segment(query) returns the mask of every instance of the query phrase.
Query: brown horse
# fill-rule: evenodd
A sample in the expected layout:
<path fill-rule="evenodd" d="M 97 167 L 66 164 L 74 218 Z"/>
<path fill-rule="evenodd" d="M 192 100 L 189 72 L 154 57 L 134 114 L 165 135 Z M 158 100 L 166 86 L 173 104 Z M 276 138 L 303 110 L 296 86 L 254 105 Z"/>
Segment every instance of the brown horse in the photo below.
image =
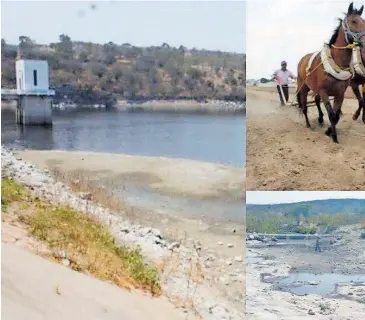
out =
<path fill-rule="evenodd" d="M 352 118 L 354 119 L 352 120 L 357 120 L 361 114 L 361 110 L 363 111 L 362 120 L 365 124 L 365 77 L 356 73 L 353 79 L 351 80 L 350 85 L 358 101 L 358 108 L 354 114 Z M 315 102 L 320 114 L 322 113 L 322 118 L 323 120 L 323 115 L 320 104 L 320 99 L 319 95 L 315 95 Z M 361 49 L 361 58 L 364 66 L 365 62 L 365 49 Z M 361 93 L 359 88 L 361 85 Z"/>
<path fill-rule="evenodd" d="M 354 114 L 353 116 L 353 120 L 357 120 L 361 113 L 361 109 L 363 112 L 362 116 L 362 120 L 365 124 L 365 76 L 363 75 L 356 74 L 354 78 L 352 79 L 350 84 L 359 104 L 358 108 Z M 361 49 L 361 59 L 363 63 L 364 66 L 365 62 L 365 49 Z M 362 92 L 360 93 L 359 87 L 361 86 Z"/>
<path fill-rule="evenodd" d="M 321 53 L 315 54 L 311 53 L 304 56 L 300 61 L 298 65 L 298 74 L 297 83 L 298 89 L 297 96 L 298 104 L 305 116 L 307 128 L 311 128 L 307 114 L 307 99 L 308 93 L 312 90 L 316 95 L 315 100 L 318 108 L 321 99 L 324 102 L 331 125 L 325 132 L 327 136 L 331 136 L 334 142 L 338 144 L 336 126 L 340 118 L 341 110 L 345 92 L 350 83 L 352 75 L 350 71 L 350 66 L 352 55 L 352 48 L 356 45 L 362 45 L 360 40 L 365 34 L 365 21 L 361 17 L 363 10 L 363 6 L 358 10 L 353 8 L 353 3 L 351 3 L 344 19 L 339 19 L 339 25 L 335 30 L 327 46 L 323 49 Z M 323 113 L 319 106 L 318 110 L 319 115 L 318 121 L 321 126 L 323 123 Z M 334 96 L 333 109 L 328 97 Z"/>

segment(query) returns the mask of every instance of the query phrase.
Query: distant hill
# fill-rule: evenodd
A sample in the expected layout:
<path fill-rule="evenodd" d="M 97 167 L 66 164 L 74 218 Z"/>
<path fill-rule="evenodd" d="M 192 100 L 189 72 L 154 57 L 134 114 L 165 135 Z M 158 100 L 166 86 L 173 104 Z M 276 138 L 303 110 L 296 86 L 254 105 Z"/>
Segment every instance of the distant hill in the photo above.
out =
<path fill-rule="evenodd" d="M 309 215 L 315 215 L 325 213 L 329 214 L 344 213 L 362 214 L 365 215 L 365 200 L 361 199 L 330 199 L 328 200 L 322 200 L 306 201 L 295 203 L 271 204 L 264 205 L 248 204 L 246 206 L 246 211 L 248 215 L 280 214 L 284 214 L 291 211 L 294 208 L 300 205 L 306 205 L 310 207 L 309 211 Z"/>
<path fill-rule="evenodd" d="M 217 51 L 190 49 L 183 46 L 177 48 L 164 43 L 160 46 L 144 47 L 138 47 L 128 43 L 118 44 L 111 42 L 100 44 L 87 42 L 73 41 L 66 35 L 60 35 L 58 42 L 47 45 L 41 45 L 26 36 L 19 36 L 20 43 L 19 47 L 21 55 L 25 58 L 34 59 L 45 59 L 49 61 L 51 77 L 51 86 L 62 93 L 60 96 L 73 96 L 72 90 L 77 94 L 82 92 L 82 96 L 88 97 L 92 100 L 100 97 L 113 101 L 109 98 L 118 99 L 195 99 L 203 101 L 209 99 L 218 99 L 244 101 L 246 93 L 245 88 L 246 75 L 245 71 L 246 61 L 246 55 L 242 53 L 232 53 Z M 15 68 L 15 63 L 18 47 L 13 44 L 9 44 L 2 38 L 1 46 L 2 50 L 1 54 L 2 66 L 1 74 L 2 87 L 12 88 L 16 87 Z"/>

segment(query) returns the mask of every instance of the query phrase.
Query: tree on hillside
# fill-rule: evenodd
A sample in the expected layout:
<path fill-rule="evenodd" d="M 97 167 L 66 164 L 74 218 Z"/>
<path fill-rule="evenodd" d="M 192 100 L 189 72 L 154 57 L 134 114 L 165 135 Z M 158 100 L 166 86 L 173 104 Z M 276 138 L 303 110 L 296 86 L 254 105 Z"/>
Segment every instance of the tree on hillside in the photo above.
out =
<path fill-rule="evenodd" d="M 290 215 L 295 218 L 298 227 L 300 225 L 301 217 L 303 217 L 306 221 L 308 224 L 308 220 L 312 206 L 308 204 L 297 204 L 299 205 L 294 205 L 289 211 L 289 215 Z"/>
<path fill-rule="evenodd" d="M 33 41 L 27 36 L 21 35 L 23 36 L 19 36 L 19 47 L 20 53 L 24 55 L 26 57 L 31 54 L 35 44 L 34 41 Z"/>
<path fill-rule="evenodd" d="M 73 57 L 73 44 L 70 37 L 64 34 L 62 34 L 59 36 L 59 40 L 60 42 L 56 45 L 56 49 L 63 57 L 68 58 L 68 59 Z"/>
<path fill-rule="evenodd" d="M 142 98 L 150 98 L 167 96 L 172 97 L 200 99 L 214 99 L 245 100 L 245 71 L 243 67 L 245 63 L 245 54 L 228 54 L 223 52 L 194 49 L 190 50 L 182 46 L 176 48 L 165 43 L 159 46 L 137 47 L 127 43 L 120 45 L 110 42 L 103 44 L 96 44 L 89 42 L 73 41 L 67 34 L 60 34 L 58 42 L 51 44 L 48 49 L 45 45 L 39 46 L 27 36 L 19 37 L 21 52 L 25 58 L 42 59 L 49 61 L 51 86 L 58 90 L 59 86 L 67 85 L 76 92 L 85 89 L 85 96 L 91 94 L 91 90 L 105 90 L 108 94 L 121 97 Z M 2 38 L 2 83 L 8 87 L 15 87 L 15 62 L 18 46 L 9 44 Z M 99 95 L 91 95 L 95 97 Z"/>

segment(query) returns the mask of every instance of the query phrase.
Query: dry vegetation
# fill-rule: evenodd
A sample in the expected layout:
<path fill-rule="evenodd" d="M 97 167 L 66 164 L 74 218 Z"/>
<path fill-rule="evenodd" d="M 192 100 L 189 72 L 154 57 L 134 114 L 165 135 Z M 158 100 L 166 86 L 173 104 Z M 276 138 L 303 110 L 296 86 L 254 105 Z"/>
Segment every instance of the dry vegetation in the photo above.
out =
<path fill-rule="evenodd" d="M 69 36 L 61 34 L 58 42 L 47 45 L 40 45 L 30 38 L 24 35 L 19 37 L 19 48 L 23 57 L 27 59 L 38 59 L 47 60 L 50 66 L 51 86 L 56 89 L 56 95 L 54 101 L 72 102 L 78 104 L 100 103 L 109 105 L 113 105 L 118 99 L 202 99 L 222 99 L 243 101 L 245 97 L 245 54 L 231 53 L 216 51 L 189 49 L 182 46 L 176 48 L 165 43 L 160 46 L 138 47 L 127 43 L 119 45 L 112 42 L 101 44 L 72 41 Z M 14 66 L 18 48 L 2 39 L 1 47 L 2 69 L 2 86 L 11 88 L 15 86 L 16 79 Z"/>
<path fill-rule="evenodd" d="M 50 257 L 60 262 L 66 259 L 72 269 L 90 274 L 105 281 L 109 281 L 123 288 L 139 288 L 158 296 L 161 292 L 159 274 L 156 268 L 145 263 L 143 258 L 139 251 L 116 243 L 114 239 L 107 229 L 97 221 L 68 207 L 62 206 L 56 206 L 34 196 L 25 188 L 10 179 L 2 179 L 2 208 L 5 213 L 10 213 L 16 216 L 34 238 L 46 244 L 51 251 Z M 65 255 L 59 255 L 62 251 Z"/>

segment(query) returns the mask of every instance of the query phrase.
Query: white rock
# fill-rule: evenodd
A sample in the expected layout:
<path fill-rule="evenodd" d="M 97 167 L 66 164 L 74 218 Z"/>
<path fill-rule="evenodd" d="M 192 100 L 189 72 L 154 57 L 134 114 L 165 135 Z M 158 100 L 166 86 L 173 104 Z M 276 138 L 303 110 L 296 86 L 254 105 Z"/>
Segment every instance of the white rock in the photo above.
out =
<path fill-rule="evenodd" d="M 64 266 L 69 266 L 70 265 L 70 261 L 68 259 L 64 259 L 63 258 L 62 263 Z"/>
<path fill-rule="evenodd" d="M 234 260 L 237 262 L 243 262 L 243 258 L 241 256 L 237 256 L 233 258 L 235 259 Z"/>

